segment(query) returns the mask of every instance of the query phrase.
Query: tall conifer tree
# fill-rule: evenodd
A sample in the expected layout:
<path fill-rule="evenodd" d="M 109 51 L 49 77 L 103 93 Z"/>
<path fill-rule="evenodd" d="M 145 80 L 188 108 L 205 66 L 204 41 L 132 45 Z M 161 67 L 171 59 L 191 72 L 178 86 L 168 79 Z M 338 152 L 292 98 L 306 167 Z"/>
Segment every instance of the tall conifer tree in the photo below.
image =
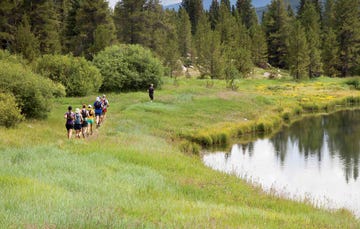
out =
<path fill-rule="evenodd" d="M 213 78 L 221 78 L 224 66 L 223 65 L 223 60 L 221 52 L 220 39 L 218 32 L 211 29 L 210 23 L 206 15 L 202 14 L 199 20 L 198 27 L 197 31 L 194 37 L 197 56 L 196 63 L 202 75 L 209 75 Z"/>
<path fill-rule="evenodd" d="M 214 30 L 216 26 L 219 19 L 219 4 L 218 0 L 212 0 L 209 10 L 209 18 L 211 25 L 212 30 Z"/>
<path fill-rule="evenodd" d="M 195 34 L 196 32 L 196 27 L 200 17 L 203 13 L 203 7 L 202 0 L 182 0 L 181 7 L 185 9 L 189 15 L 192 27 L 192 34 Z"/>
<path fill-rule="evenodd" d="M 40 55 L 40 43 L 35 35 L 31 30 L 31 28 L 27 14 L 23 15 L 21 24 L 18 26 L 15 35 L 15 40 L 13 44 L 13 50 L 14 52 L 22 54 L 23 57 L 30 61 L 34 60 L 36 58 Z"/>
<path fill-rule="evenodd" d="M 270 64 L 276 67 L 283 68 L 288 68 L 288 62 L 287 58 L 288 54 L 289 30 L 289 16 L 285 7 L 283 0 L 273 0 L 269 6 L 268 11 L 264 15 L 262 24 L 266 35 L 268 50 L 268 59 Z"/>
<path fill-rule="evenodd" d="M 69 42 L 68 46 L 75 56 L 83 56 L 88 59 L 92 59 L 93 55 L 107 46 L 114 42 L 115 36 L 115 28 L 111 16 L 107 1 L 103 0 L 72 0 L 72 8 L 69 14 L 69 18 L 67 28 L 68 29 L 67 34 L 69 36 Z"/>
<path fill-rule="evenodd" d="M 242 24 L 243 22 L 248 30 L 251 26 L 258 24 L 257 17 L 255 10 L 251 3 L 251 0 L 237 0 L 236 4 L 236 8 L 240 17 L 242 21 Z"/>
<path fill-rule="evenodd" d="M 319 76 L 322 70 L 321 53 L 321 40 L 320 36 L 321 34 L 320 17 L 319 12 L 317 12 L 314 5 L 310 2 L 306 2 L 302 9 L 302 13 L 298 15 L 299 19 L 303 26 L 306 32 L 307 42 L 308 44 L 310 61 L 309 68 L 309 76 L 312 77 Z"/>
<path fill-rule="evenodd" d="M 337 39 L 339 43 L 339 55 L 341 67 L 340 72 L 341 72 L 341 76 L 345 77 L 353 74 L 359 63 L 360 42 L 359 44 L 360 36 L 360 22 L 359 18 L 360 12 L 360 0 L 337 0 L 335 7 L 336 10 L 335 15 L 335 26 L 337 34 Z"/>
<path fill-rule="evenodd" d="M 305 79 L 309 77 L 309 74 L 308 67 L 310 63 L 309 56 L 308 45 L 305 32 L 303 27 L 299 21 L 295 21 L 293 26 L 291 29 L 292 38 L 289 41 L 289 66 L 291 74 L 295 79 Z"/>
<path fill-rule="evenodd" d="M 144 16 L 143 12 L 144 10 L 143 6 L 144 6 L 147 0 L 123 0 L 118 2 L 115 6 L 114 13 L 114 22 L 116 27 L 117 35 L 118 40 L 124 43 L 133 44 L 140 43 L 140 39 L 143 24 Z"/>
<path fill-rule="evenodd" d="M 325 75 L 332 77 L 336 77 L 341 75 L 340 72 L 339 46 L 335 30 L 335 23 L 336 19 L 335 12 L 335 0 L 327 0 L 325 4 L 323 18 L 323 29 L 322 56 L 323 68 Z"/>
<path fill-rule="evenodd" d="M 177 24 L 178 36 L 178 41 L 180 53 L 183 58 L 187 58 L 188 56 L 191 52 L 191 38 L 192 40 L 191 31 L 191 26 L 190 19 L 185 9 L 181 8 L 178 13 L 178 20 Z"/>

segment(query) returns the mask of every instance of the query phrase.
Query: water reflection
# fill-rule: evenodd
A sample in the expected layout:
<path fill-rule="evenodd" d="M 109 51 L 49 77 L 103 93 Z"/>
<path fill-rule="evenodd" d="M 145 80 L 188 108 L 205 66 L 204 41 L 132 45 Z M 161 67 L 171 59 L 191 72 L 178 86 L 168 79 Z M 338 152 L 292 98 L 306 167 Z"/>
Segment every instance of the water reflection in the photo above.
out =
<path fill-rule="evenodd" d="M 360 111 L 343 111 L 328 116 L 316 117 L 310 117 L 296 123 L 280 132 L 271 138 L 259 140 L 246 144 L 239 144 L 232 147 L 231 152 L 225 153 L 221 152 L 204 156 L 204 163 L 215 169 L 236 174 L 241 177 L 260 184 L 267 190 L 275 188 L 287 192 L 290 196 L 300 198 L 313 198 L 314 202 L 320 203 L 329 207 L 347 207 L 360 216 L 360 183 L 359 178 L 360 132 Z"/>
<path fill-rule="evenodd" d="M 338 157 L 341 159 L 344 171 L 345 178 L 347 182 L 352 178 L 356 180 L 359 174 L 358 167 L 359 167 L 360 141 L 360 111 L 342 111 L 329 116 L 317 117 L 311 117 L 293 124 L 289 129 L 286 129 L 269 140 L 274 146 L 276 154 L 282 162 L 285 160 L 289 145 L 297 145 L 299 153 L 304 155 L 305 160 L 310 156 L 315 156 L 319 162 L 319 166 L 321 166 L 322 157 L 322 153 L 326 147 L 332 157 Z"/>

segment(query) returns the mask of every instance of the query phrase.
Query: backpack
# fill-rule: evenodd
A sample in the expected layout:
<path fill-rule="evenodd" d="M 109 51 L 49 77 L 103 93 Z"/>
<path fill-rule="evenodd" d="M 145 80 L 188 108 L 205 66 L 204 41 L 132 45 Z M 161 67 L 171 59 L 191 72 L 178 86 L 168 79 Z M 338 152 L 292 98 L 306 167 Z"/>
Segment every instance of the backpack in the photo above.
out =
<path fill-rule="evenodd" d="M 81 114 L 84 120 L 89 116 L 89 115 L 86 109 L 82 109 L 81 112 Z"/>
<path fill-rule="evenodd" d="M 75 124 L 81 124 L 81 115 L 78 113 L 76 113 L 75 116 Z"/>
<path fill-rule="evenodd" d="M 72 125 L 73 123 L 73 113 L 72 112 L 68 112 L 66 113 L 67 117 L 66 115 L 67 119 L 67 122 L 65 123 L 70 124 Z"/>
<path fill-rule="evenodd" d="M 67 112 L 67 120 L 71 120 L 72 118 L 71 112 Z"/>
<path fill-rule="evenodd" d="M 101 109 L 101 102 L 100 101 L 96 101 L 94 104 L 95 109 Z"/>

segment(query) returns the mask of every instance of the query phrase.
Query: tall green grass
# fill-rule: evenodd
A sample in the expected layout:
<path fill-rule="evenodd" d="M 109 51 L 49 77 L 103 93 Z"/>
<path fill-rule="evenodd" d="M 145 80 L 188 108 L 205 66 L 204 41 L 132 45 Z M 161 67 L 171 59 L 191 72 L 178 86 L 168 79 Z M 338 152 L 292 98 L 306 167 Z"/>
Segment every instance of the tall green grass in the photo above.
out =
<path fill-rule="evenodd" d="M 53 109 L 47 121 L 28 121 L 13 129 L 0 128 L 0 228 L 224 228 L 359 228 L 360 224 L 350 213 L 344 210 L 333 212 L 315 208 L 305 203 L 298 203 L 264 193 L 259 189 L 233 176 L 214 171 L 202 165 L 201 158 L 191 153 L 199 153 L 199 146 L 191 141 L 202 134 L 216 140 L 216 144 L 228 144 L 230 138 L 258 131 L 273 131 L 281 124 L 283 113 L 289 111 L 289 120 L 300 115 L 296 111 L 301 105 L 301 98 L 308 97 L 326 88 L 329 94 L 337 94 L 336 100 L 359 95 L 340 80 L 326 79 L 298 84 L 289 81 L 243 80 L 237 92 L 226 90 L 224 82 L 216 81 L 210 89 L 203 80 L 181 79 L 174 85 L 171 79 L 166 79 L 163 88 L 155 91 L 155 101 L 150 104 L 146 92 L 119 94 L 106 94 L 110 102 L 108 116 L 104 124 L 88 139 L 67 139 L 63 116 L 68 106 L 80 107 L 82 103 L 91 104 L 96 96 L 81 98 L 64 98 L 54 101 Z M 288 88 L 295 88 L 297 95 L 290 95 Z M 283 88 L 274 92 L 273 87 Z"/>

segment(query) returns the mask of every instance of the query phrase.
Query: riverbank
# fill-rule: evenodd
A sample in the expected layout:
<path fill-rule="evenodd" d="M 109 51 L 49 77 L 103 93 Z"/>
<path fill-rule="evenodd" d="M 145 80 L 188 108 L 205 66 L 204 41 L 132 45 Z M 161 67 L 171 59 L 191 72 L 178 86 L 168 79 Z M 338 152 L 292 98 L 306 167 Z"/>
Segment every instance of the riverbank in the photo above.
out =
<path fill-rule="evenodd" d="M 360 93 L 347 84 L 345 79 L 320 78 L 314 81 L 298 83 L 286 79 L 280 80 L 257 79 L 241 80 L 237 91 L 228 90 L 223 80 L 210 83 L 205 80 L 183 79 L 178 80 L 166 79 L 162 89 L 156 89 L 154 102 L 150 103 L 146 92 L 119 94 L 108 94 L 110 105 L 107 119 L 103 126 L 90 139 L 66 139 L 63 115 L 68 105 L 79 106 L 83 103 L 92 103 L 95 97 L 61 99 L 56 101 L 47 121 L 28 121 L 13 129 L 0 129 L 0 147 L 2 154 L 0 161 L 0 190 L 1 194 L 0 224 L 6 227 L 47 226 L 82 228 L 128 227 L 173 228 L 185 227 L 196 228 L 252 227 L 259 228 L 358 228 L 360 224 L 350 213 L 344 210 L 333 212 L 315 208 L 306 203 L 298 203 L 271 196 L 235 177 L 214 171 L 204 166 L 195 154 L 200 146 L 226 143 L 229 139 L 255 130 L 268 132 L 277 126 L 296 119 L 307 113 L 335 109 L 339 106 L 348 106 L 359 101 Z"/>

